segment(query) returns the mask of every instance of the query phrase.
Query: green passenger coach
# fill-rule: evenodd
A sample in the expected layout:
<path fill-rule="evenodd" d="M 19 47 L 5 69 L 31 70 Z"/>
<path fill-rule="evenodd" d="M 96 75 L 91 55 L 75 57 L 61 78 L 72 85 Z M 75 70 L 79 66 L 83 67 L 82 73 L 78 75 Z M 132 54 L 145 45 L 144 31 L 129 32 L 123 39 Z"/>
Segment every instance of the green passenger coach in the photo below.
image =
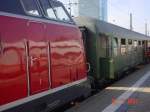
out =
<path fill-rule="evenodd" d="M 77 17 L 79 18 L 75 18 L 76 23 L 77 23 L 81 30 L 83 35 L 83 37 L 86 53 L 87 60 L 90 64 L 89 78 L 90 76 L 95 84 L 102 84 L 105 82 L 103 81 L 113 80 L 119 77 L 121 73 L 130 69 L 141 63 L 143 63 L 144 59 L 143 57 L 144 55 L 144 49 L 147 45 L 150 39 L 149 37 L 144 35 L 124 28 L 118 27 L 118 26 L 94 19 L 85 17 Z"/>

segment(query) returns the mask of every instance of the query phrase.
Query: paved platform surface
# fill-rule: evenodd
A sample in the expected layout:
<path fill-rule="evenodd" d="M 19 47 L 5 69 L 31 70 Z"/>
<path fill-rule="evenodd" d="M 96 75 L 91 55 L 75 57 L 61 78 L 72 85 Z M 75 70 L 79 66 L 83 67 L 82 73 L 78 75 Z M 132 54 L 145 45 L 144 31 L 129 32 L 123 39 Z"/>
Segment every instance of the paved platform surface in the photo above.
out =
<path fill-rule="evenodd" d="M 133 73 L 121 80 L 103 90 L 99 93 L 89 98 L 83 102 L 70 109 L 64 112 L 150 112 L 150 65 L 148 65 L 143 68 Z"/>

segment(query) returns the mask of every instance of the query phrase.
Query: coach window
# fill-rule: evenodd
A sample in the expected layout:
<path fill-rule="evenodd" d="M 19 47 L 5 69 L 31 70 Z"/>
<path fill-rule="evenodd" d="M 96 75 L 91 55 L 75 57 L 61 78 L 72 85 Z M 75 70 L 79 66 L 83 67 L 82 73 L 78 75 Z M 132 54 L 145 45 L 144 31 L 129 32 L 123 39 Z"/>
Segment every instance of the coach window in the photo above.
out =
<path fill-rule="evenodd" d="M 110 56 L 111 53 L 109 47 L 109 40 L 107 36 L 103 34 L 100 33 L 99 35 L 100 39 L 99 37 L 101 52 L 102 50 L 101 55 L 103 57 Z M 111 51 L 112 51 L 112 50 L 111 49 Z"/>
<path fill-rule="evenodd" d="M 150 47 L 150 41 L 148 41 L 148 47 Z"/>
<path fill-rule="evenodd" d="M 130 38 L 128 41 L 128 45 L 132 45 L 132 40 Z"/>
<path fill-rule="evenodd" d="M 24 11 L 31 15 L 36 16 L 40 16 L 39 7 L 38 9 L 37 2 L 34 0 L 21 0 L 24 8 L 26 10 Z"/>
<path fill-rule="evenodd" d="M 52 5 L 54 9 L 54 11 L 56 15 L 59 20 L 67 22 L 71 22 L 71 19 L 70 18 L 65 11 L 64 6 L 63 8 L 62 4 L 56 2 L 52 2 Z"/>
<path fill-rule="evenodd" d="M 132 51 L 132 40 L 130 39 L 128 39 L 128 50 L 129 52 Z"/>
<path fill-rule="evenodd" d="M 138 45 L 140 48 L 142 44 L 141 41 L 138 41 Z"/>
<path fill-rule="evenodd" d="M 143 39 L 142 44 L 143 47 L 145 45 L 145 41 Z"/>
<path fill-rule="evenodd" d="M 121 53 L 123 56 L 126 52 L 126 39 L 121 39 Z"/>
<path fill-rule="evenodd" d="M 134 46 L 134 50 L 137 51 L 138 41 L 136 40 L 135 39 L 133 44 Z"/>
<path fill-rule="evenodd" d="M 52 7 L 48 0 L 40 0 L 40 2 L 44 11 L 45 16 L 52 19 L 56 19 L 56 16 L 53 9 L 52 8 Z"/>
<path fill-rule="evenodd" d="M 114 52 L 114 56 L 117 56 L 118 54 L 118 45 L 119 47 L 118 42 L 118 38 L 113 38 L 113 46 Z"/>
<path fill-rule="evenodd" d="M 138 44 L 137 40 L 134 40 L 134 47 L 137 47 L 138 45 Z"/>

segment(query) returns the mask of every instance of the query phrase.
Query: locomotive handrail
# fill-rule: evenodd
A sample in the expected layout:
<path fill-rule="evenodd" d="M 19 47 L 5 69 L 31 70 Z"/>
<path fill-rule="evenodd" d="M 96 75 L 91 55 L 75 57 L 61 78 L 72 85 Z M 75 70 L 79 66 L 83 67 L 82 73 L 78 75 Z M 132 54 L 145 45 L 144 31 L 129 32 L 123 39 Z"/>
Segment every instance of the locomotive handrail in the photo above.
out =
<path fill-rule="evenodd" d="M 87 72 L 90 72 L 91 68 L 91 66 L 89 62 L 85 64 L 89 65 L 88 66 L 88 68 Z"/>

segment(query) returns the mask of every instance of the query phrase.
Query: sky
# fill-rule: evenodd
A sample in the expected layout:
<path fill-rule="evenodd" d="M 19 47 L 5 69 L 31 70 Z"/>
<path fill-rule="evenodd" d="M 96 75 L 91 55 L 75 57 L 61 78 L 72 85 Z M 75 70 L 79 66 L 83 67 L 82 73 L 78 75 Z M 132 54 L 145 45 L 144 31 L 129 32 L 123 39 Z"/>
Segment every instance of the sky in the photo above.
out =
<path fill-rule="evenodd" d="M 133 29 L 138 32 L 145 33 L 145 25 L 146 21 L 149 25 L 148 24 L 148 28 L 150 31 L 150 26 L 149 28 L 150 22 L 150 12 L 149 14 L 150 8 L 150 0 L 108 0 L 108 21 L 114 24 L 116 24 L 123 27 L 128 28 L 129 28 L 130 24 L 130 13 L 132 13 L 133 17 Z"/>
<path fill-rule="evenodd" d="M 145 33 L 145 24 L 147 21 L 148 25 L 149 32 L 150 30 L 150 0 L 108 0 L 108 22 L 124 27 L 129 29 L 130 23 L 130 13 L 132 13 L 133 17 L 133 30 L 138 32 Z M 76 14 L 78 11 L 77 6 L 73 6 L 72 11 L 73 14 Z M 58 0 L 66 4 L 67 4 L 69 0 Z M 79 0 L 70 0 L 72 2 L 76 2 Z"/>

